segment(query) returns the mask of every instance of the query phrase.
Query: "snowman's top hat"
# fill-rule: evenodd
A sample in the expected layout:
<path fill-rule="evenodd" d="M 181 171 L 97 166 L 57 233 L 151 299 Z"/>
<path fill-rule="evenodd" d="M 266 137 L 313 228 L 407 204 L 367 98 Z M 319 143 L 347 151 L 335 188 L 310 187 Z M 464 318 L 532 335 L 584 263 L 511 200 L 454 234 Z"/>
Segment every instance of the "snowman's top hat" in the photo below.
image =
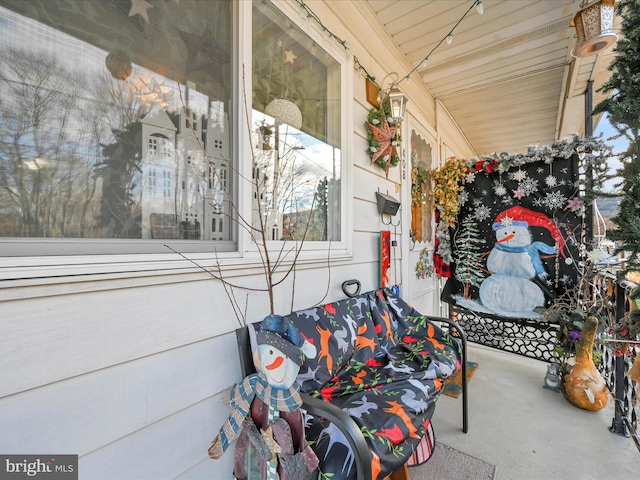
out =
<path fill-rule="evenodd" d="M 280 315 L 269 315 L 262 320 L 261 325 L 261 329 L 257 334 L 257 341 L 258 345 L 267 344 L 276 347 L 290 359 L 298 365 L 302 364 L 305 356 L 310 358 L 314 358 L 316 353 L 315 347 L 311 344 L 302 336 L 297 328 L 287 319 Z"/>
<path fill-rule="evenodd" d="M 493 225 L 493 230 L 512 225 L 528 227 L 531 226 L 543 227 L 549 231 L 553 239 L 557 242 L 558 247 L 558 251 L 566 260 L 565 241 L 556 223 L 550 218 L 540 212 L 536 212 L 520 206 L 515 206 L 501 212 L 497 216 Z"/>

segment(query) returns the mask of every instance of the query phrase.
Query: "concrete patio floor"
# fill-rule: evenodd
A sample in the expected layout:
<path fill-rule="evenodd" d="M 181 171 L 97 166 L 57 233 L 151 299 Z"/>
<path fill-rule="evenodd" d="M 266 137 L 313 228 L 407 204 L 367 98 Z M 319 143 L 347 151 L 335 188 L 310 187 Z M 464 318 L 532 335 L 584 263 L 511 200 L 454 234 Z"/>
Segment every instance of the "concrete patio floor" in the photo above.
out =
<path fill-rule="evenodd" d="M 547 364 L 544 362 L 470 343 L 468 360 L 478 362 L 479 366 L 469 384 L 469 432 L 462 433 L 462 400 L 442 395 L 438 402 L 433 422 L 437 441 L 496 466 L 496 480 L 550 480 L 623 479 L 640 478 L 640 454 L 632 439 L 609 432 L 614 414 L 613 399 L 604 410 L 596 412 L 585 411 L 572 405 L 561 394 L 543 387 Z"/>

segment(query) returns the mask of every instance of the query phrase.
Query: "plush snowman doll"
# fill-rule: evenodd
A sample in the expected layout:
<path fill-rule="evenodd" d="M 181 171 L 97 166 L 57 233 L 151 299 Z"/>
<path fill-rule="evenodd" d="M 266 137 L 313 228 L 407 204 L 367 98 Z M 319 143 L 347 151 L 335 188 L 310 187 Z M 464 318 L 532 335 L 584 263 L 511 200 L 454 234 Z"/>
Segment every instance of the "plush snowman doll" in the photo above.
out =
<path fill-rule="evenodd" d="M 545 301 L 544 294 L 538 285 L 531 280 L 537 277 L 544 282 L 548 276 L 539 253 L 554 254 L 559 252 L 564 256 L 564 240 L 553 220 L 543 214 L 517 206 L 501 212 L 493 225 L 496 237 L 496 242 L 487 260 L 487 267 L 491 274 L 481 285 L 479 295 L 483 306 L 498 315 L 512 317 L 534 318 L 540 316 L 532 310 L 539 306 L 544 306 Z M 557 244 L 552 246 L 540 241 L 533 242 L 529 226 L 538 226 L 548 229 Z"/>

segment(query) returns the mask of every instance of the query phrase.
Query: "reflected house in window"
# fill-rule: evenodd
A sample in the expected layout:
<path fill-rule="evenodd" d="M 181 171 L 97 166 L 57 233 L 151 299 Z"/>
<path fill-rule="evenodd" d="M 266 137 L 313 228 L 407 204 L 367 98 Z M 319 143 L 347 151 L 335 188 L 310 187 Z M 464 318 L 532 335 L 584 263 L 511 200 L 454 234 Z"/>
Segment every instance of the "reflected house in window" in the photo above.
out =
<path fill-rule="evenodd" d="M 0 183 L 0 237 L 69 238 L 107 238 L 127 241 L 109 243 L 121 251 L 138 251 L 132 239 L 163 239 L 234 240 L 228 217 L 233 179 L 228 177 L 233 155 L 228 117 L 234 88 L 232 76 L 233 3 L 184 0 L 177 2 L 152 2 L 152 12 L 137 10 L 139 2 L 121 1 L 116 2 L 51 0 L 41 1 L 2 0 L 0 7 L 0 67 L 1 116 L 4 138 L 11 139 L 2 152 L 5 168 Z M 46 90 L 48 99 L 36 109 L 15 107 L 32 104 Z M 85 243 L 83 249 L 102 252 L 102 244 Z M 155 250 L 155 242 L 139 243 Z M 66 252 L 68 248 L 59 241 L 60 250 Z M 7 121 L 17 115 L 19 121 Z"/>
<path fill-rule="evenodd" d="M 196 110 L 188 108 L 182 110 L 176 115 L 171 115 L 159 108 L 148 114 L 142 121 L 143 158 L 141 164 L 143 182 L 141 200 L 143 238 L 214 240 L 230 240 L 228 185 L 228 166 L 229 150 L 227 114 L 213 101 L 208 115 L 198 114 Z"/>

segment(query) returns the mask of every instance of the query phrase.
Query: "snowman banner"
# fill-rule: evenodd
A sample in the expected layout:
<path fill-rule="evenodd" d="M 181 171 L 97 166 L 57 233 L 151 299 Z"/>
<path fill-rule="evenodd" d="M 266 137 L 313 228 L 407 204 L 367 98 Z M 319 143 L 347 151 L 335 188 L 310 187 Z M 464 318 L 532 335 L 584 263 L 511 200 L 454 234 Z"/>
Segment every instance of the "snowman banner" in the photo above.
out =
<path fill-rule="evenodd" d="M 551 301 L 576 284 L 578 278 L 577 261 L 583 221 L 584 205 L 578 194 L 578 156 L 574 154 L 567 157 L 559 157 L 516 164 L 509 169 L 499 168 L 496 160 L 481 160 L 471 167 L 459 198 L 461 207 L 451 236 L 452 272 L 443 292 L 443 300 L 479 313 L 512 318 L 539 318 L 534 308 L 548 306 Z"/>

